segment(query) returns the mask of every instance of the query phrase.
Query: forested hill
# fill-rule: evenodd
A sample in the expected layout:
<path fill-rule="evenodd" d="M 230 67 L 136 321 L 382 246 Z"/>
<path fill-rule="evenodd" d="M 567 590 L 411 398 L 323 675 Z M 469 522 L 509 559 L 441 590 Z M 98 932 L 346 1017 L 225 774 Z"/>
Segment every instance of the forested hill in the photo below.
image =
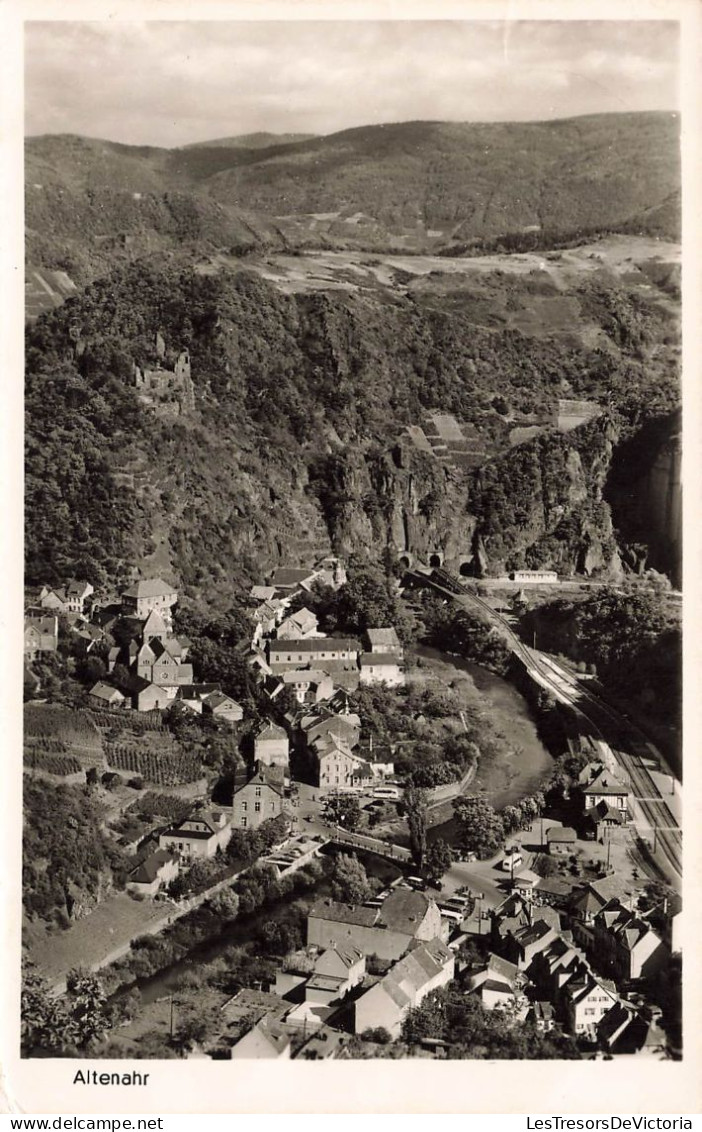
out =
<path fill-rule="evenodd" d="M 576 339 L 525 338 L 515 330 L 490 331 L 476 324 L 470 305 L 433 303 L 394 291 L 284 294 L 249 271 L 205 277 L 189 270 L 135 264 L 121 269 L 39 319 L 27 333 L 26 532 L 28 582 L 78 575 L 120 581 L 129 566 L 175 573 L 192 601 L 213 604 L 280 561 L 306 561 L 333 546 L 343 554 L 366 546 L 377 557 L 442 550 L 449 564 L 471 563 L 488 571 L 528 564 L 607 573 L 618 569 L 623 550 L 612 527 L 605 489 L 614 444 L 677 405 L 677 372 L 664 364 L 671 325 L 616 283 L 587 283 L 581 297 L 583 311 L 606 328 L 610 345 L 604 352 Z M 497 455 L 476 469 L 455 467 L 415 448 L 403 434 L 428 408 L 455 412 Z M 551 431 L 513 449 L 508 448 L 509 414 L 543 413 L 563 391 L 600 401 L 604 416 L 566 435 Z M 169 394 L 156 405 L 143 404 L 134 385 L 134 369 L 158 366 L 155 339 L 159 331 L 166 345 L 166 367 L 186 347 L 191 353 L 194 401 Z"/>
<path fill-rule="evenodd" d="M 172 150 L 122 145 L 103 140 L 64 135 L 28 138 L 25 159 L 28 261 L 51 270 L 63 270 L 80 283 L 102 272 L 113 257 L 206 245 L 241 252 L 266 248 L 359 248 L 381 250 L 449 250 L 522 235 L 566 238 L 599 231 L 628 230 L 677 239 L 680 221 L 679 118 L 670 113 L 604 115 L 538 123 L 463 123 L 415 122 L 363 127 L 322 137 L 299 140 L 261 136 L 220 140 Z"/>

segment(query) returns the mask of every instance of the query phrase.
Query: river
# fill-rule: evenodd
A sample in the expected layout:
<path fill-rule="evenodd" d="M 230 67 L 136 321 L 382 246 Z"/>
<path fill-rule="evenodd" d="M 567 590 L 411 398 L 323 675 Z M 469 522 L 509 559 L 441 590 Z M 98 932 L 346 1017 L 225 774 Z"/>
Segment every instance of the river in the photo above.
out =
<path fill-rule="evenodd" d="M 497 809 L 513 804 L 537 789 L 552 766 L 552 757 L 541 741 L 526 701 L 512 683 L 472 662 L 425 646 L 419 646 L 414 651 L 416 656 L 428 661 L 450 681 L 452 670 L 468 674 L 476 687 L 490 706 L 490 716 L 516 752 L 485 771 L 479 768 L 470 788 L 470 793 L 483 792 L 490 803 Z M 431 841 L 438 837 L 451 841 L 456 828 L 451 819 L 432 828 L 429 836 Z"/>

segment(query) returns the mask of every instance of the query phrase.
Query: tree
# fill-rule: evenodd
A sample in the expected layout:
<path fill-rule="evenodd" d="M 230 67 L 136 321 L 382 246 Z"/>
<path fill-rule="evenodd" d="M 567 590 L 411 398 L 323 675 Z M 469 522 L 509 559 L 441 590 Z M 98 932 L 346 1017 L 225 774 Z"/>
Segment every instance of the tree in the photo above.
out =
<path fill-rule="evenodd" d="M 74 1024 L 76 1044 L 81 1048 L 87 1048 L 103 1038 L 110 1025 L 110 1016 L 105 992 L 101 981 L 97 975 L 77 967 L 69 973 L 67 979 L 67 988 L 70 1014 Z"/>
<path fill-rule="evenodd" d="M 426 875 L 432 883 L 439 884 L 444 874 L 451 866 L 454 860 L 454 852 L 451 846 L 442 839 L 438 839 L 429 846 L 426 855 L 424 865 Z"/>
<path fill-rule="evenodd" d="M 36 970 L 33 966 L 29 965 L 23 972 L 21 995 L 21 1042 L 22 1056 L 31 1056 L 36 1049 L 59 1052 L 73 1043 L 74 1031 L 72 1020 L 68 1015 L 63 1000 L 50 994 L 48 983 Z"/>
<path fill-rule="evenodd" d="M 422 868 L 425 859 L 427 843 L 426 836 L 427 827 L 426 816 L 426 795 L 423 790 L 413 785 L 407 785 L 403 793 L 403 802 L 407 824 L 409 829 L 410 847 L 413 860 L 418 868 Z"/>
<path fill-rule="evenodd" d="M 454 800 L 453 805 L 455 817 L 459 825 L 459 835 L 461 848 L 466 851 L 473 851 L 482 859 L 488 858 L 498 851 L 504 840 L 504 826 L 501 818 L 487 801 L 479 797 L 461 797 Z"/>
<path fill-rule="evenodd" d="M 366 871 L 363 865 L 354 854 L 345 854 L 341 853 L 335 857 L 331 876 L 332 888 L 332 893 L 335 899 L 350 904 L 360 904 L 371 896 L 371 889 Z"/>
<path fill-rule="evenodd" d="M 328 797 L 325 801 L 323 812 L 324 817 L 331 823 L 352 831 L 358 827 L 361 817 L 361 810 L 358 800 L 352 795 L 335 794 Z"/>
<path fill-rule="evenodd" d="M 230 921 L 235 919 L 239 910 L 239 898 L 236 892 L 231 888 L 223 888 L 214 894 L 208 901 L 208 906 L 213 913 L 224 920 Z"/>

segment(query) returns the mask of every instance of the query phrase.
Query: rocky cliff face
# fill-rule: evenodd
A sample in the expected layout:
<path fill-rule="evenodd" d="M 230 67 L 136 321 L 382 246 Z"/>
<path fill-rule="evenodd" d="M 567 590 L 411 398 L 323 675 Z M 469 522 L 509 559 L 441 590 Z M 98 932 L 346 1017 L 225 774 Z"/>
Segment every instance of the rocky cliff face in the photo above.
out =
<path fill-rule="evenodd" d="M 481 444 L 506 432 L 493 402 L 516 404 L 529 411 L 553 399 L 568 366 L 572 381 L 585 372 L 590 398 L 606 382 L 607 396 L 625 401 L 632 383 L 646 380 L 644 367 L 629 362 L 620 380 L 616 362 L 578 348 L 525 339 L 516 332 L 478 330 L 462 312 L 426 309 L 394 293 L 286 295 L 248 273 L 206 278 L 185 270 L 162 271 L 138 266 L 98 282 L 29 329 L 27 349 L 27 577 L 38 582 L 71 574 L 117 579 L 136 566 L 146 572 L 169 572 L 196 602 L 215 603 L 282 562 L 308 563 L 333 548 L 343 555 L 366 548 L 372 556 L 421 561 L 478 576 L 526 566 L 615 577 L 623 566 L 610 512 L 612 471 L 626 466 L 615 425 L 607 414 L 566 434 L 551 429 L 472 468 L 420 450 L 406 438 L 407 428 L 432 408 L 467 421 Z M 146 365 L 155 334 L 192 359 L 193 402 L 187 413 L 164 419 L 141 402 L 133 381 L 134 365 Z M 638 460 L 637 477 L 671 528 L 676 501 L 667 495 L 674 456 L 662 454 L 649 482 L 652 461 Z"/>
<path fill-rule="evenodd" d="M 611 506 L 626 566 L 637 573 L 649 567 L 668 574 L 676 587 L 682 585 L 682 419 L 680 411 L 650 422 L 615 451 L 604 492 Z"/>
<path fill-rule="evenodd" d="M 612 577 L 622 572 L 609 509 L 602 496 L 616 434 L 609 422 L 599 421 L 565 436 L 553 432 L 514 449 L 478 470 L 466 472 L 442 464 L 401 441 L 384 453 L 335 456 L 323 461 L 311 483 L 323 509 L 335 550 L 342 555 L 361 546 L 372 548 L 387 547 L 394 558 L 445 566 L 473 577 L 533 566 Z"/>

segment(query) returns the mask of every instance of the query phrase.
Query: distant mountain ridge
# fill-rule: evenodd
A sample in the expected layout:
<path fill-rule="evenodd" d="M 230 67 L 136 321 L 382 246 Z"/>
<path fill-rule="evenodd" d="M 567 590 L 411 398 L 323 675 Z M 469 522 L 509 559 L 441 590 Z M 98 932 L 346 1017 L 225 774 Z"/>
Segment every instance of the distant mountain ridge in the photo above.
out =
<path fill-rule="evenodd" d="M 123 144 L 72 135 L 47 135 L 26 139 L 28 256 L 37 265 L 89 279 L 106 266 L 99 241 L 118 236 L 132 245 L 129 254 L 201 245 L 238 252 L 269 249 L 304 250 L 333 247 L 401 251 L 449 250 L 524 232 L 586 233 L 600 230 L 633 229 L 675 240 L 679 236 L 680 124 L 678 115 L 663 112 L 616 114 L 541 122 L 493 123 L 410 122 L 356 128 L 321 137 L 256 134 L 173 149 Z"/>

